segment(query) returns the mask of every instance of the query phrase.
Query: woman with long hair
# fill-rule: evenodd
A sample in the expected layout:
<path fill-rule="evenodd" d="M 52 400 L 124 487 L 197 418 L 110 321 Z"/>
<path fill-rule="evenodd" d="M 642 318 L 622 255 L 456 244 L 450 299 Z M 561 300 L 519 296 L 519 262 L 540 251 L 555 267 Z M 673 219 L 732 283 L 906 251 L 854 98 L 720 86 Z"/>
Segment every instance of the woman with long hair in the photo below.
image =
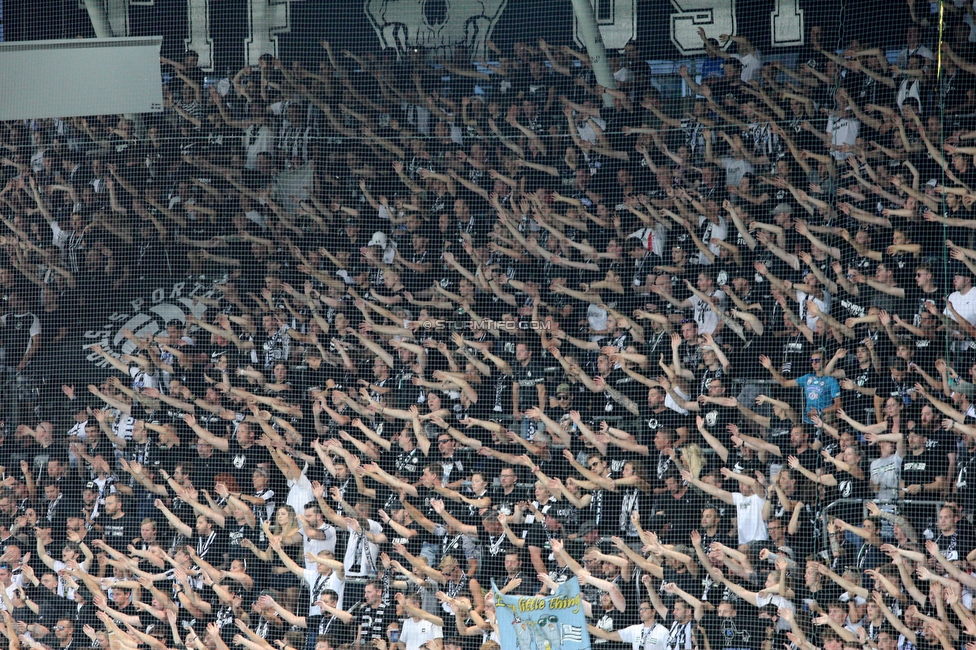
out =
<path fill-rule="evenodd" d="M 695 443 L 690 443 L 680 448 L 680 463 L 682 467 L 690 471 L 695 478 L 700 478 L 701 473 L 705 465 L 705 460 L 704 455 L 699 445 Z"/>
<path fill-rule="evenodd" d="M 272 522 L 265 522 L 262 526 L 265 535 L 280 540 L 282 549 L 296 564 L 304 565 L 304 545 L 295 510 L 289 505 L 283 505 L 277 509 Z M 262 551 L 252 541 L 246 540 L 240 544 L 249 549 L 264 562 L 270 564 L 270 575 L 266 577 L 268 586 L 278 592 L 283 601 L 293 605 L 297 601 L 301 584 L 299 580 L 283 562 L 273 548 L 268 543 Z"/>

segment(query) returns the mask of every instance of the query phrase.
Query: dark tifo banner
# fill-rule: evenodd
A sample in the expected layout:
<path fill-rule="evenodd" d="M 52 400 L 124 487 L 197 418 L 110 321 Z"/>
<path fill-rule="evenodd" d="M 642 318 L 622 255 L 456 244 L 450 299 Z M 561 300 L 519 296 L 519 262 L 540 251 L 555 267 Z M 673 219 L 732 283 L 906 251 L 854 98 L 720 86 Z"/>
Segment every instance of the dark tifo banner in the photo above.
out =
<path fill-rule="evenodd" d="M 113 22 L 125 25 L 130 36 L 161 35 L 164 39 L 163 53 L 174 57 L 190 46 L 218 74 L 234 71 L 265 53 L 313 62 L 325 57 L 318 40 L 327 39 L 337 48 L 361 52 L 390 48 L 401 51 L 419 46 L 437 48 L 464 46 L 480 54 L 489 38 L 502 45 L 543 38 L 555 45 L 580 44 L 571 0 L 131 0 L 126 17 Z M 635 38 L 648 59 L 673 59 L 700 54 L 699 26 L 710 36 L 744 35 L 765 53 L 787 52 L 804 46 L 812 25 L 823 25 L 832 43 L 841 28 L 844 43 L 856 37 L 861 43 L 893 48 L 901 43 L 908 20 L 907 4 L 882 0 L 859 0 L 855 2 L 826 2 L 810 0 L 591 0 L 606 45 L 615 50 Z M 94 35 L 88 17 L 80 0 L 38 0 L 7 5 L 6 40 L 33 40 Z"/>

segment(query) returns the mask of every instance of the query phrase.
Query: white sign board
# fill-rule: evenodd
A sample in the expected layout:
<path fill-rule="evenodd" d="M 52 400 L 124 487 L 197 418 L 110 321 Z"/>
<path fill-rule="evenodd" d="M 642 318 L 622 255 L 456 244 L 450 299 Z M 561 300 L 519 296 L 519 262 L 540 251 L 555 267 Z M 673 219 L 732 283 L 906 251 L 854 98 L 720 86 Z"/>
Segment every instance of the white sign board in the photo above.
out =
<path fill-rule="evenodd" d="M 162 83 L 159 60 L 162 36 L 103 39 L 72 39 L 0 43 L 0 120 L 67 117 L 110 114 L 162 112 Z"/>

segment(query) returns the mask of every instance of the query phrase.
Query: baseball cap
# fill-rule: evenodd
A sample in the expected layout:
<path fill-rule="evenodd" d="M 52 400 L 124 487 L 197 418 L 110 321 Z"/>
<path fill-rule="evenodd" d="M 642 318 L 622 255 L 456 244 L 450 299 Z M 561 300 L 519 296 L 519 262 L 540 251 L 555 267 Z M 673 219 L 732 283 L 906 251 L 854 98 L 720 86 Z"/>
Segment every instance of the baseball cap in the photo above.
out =
<path fill-rule="evenodd" d="M 597 525 L 595 520 L 586 520 L 580 524 L 577 534 L 579 538 L 597 529 Z"/>
<path fill-rule="evenodd" d="M 793 214 L 793 208 L 789 203 L 781 202 L 775 206 L 770 215 L 785 214 Z"/>
<path fill-rule="evenodd" d="M 973 383 L 950 379 L 949 385 L 951 390 L 971 398 L 976 394 L 976 387 Z"/>
<path fill-rule="evenodd" d="M 372 236 L 370 240 L 367 245 L 367 247 L 378 246 L 385 249 L 387 246 L 387 237 L 385 233 L 377 231 Z"/>
<path fill-rule="evenodd" d="M 959 261 L 953 261 L 948 264 L 948 276 L 952 277 L 957 275 L 970 277 L 973 275 L 970 269 L 963 263 Z"/>
<path fill-rule="evenodd" d="M 557 386 L 556 394 L 567 394 L 571 392 L 571 386 L 567 383 L 562 383 Z"/>

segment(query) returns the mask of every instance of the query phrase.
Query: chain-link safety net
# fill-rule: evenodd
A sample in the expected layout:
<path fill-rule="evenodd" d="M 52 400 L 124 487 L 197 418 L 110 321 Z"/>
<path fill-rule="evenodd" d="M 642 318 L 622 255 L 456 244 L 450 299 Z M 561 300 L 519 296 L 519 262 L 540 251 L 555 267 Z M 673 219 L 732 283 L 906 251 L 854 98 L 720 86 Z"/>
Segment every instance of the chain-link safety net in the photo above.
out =
<path fill-rule="evenodd" d="M 0 212 L 0 631 L 11 649 L 490 650 L 899 650 L 975 648 L 976 503 L 976 376 L 976 2 L 889 0 L 6 0 L 0 17 L 0 113 Z M 135 42 L 154 46 L 145 75 L 134 51 L 106 49 Z"/>

